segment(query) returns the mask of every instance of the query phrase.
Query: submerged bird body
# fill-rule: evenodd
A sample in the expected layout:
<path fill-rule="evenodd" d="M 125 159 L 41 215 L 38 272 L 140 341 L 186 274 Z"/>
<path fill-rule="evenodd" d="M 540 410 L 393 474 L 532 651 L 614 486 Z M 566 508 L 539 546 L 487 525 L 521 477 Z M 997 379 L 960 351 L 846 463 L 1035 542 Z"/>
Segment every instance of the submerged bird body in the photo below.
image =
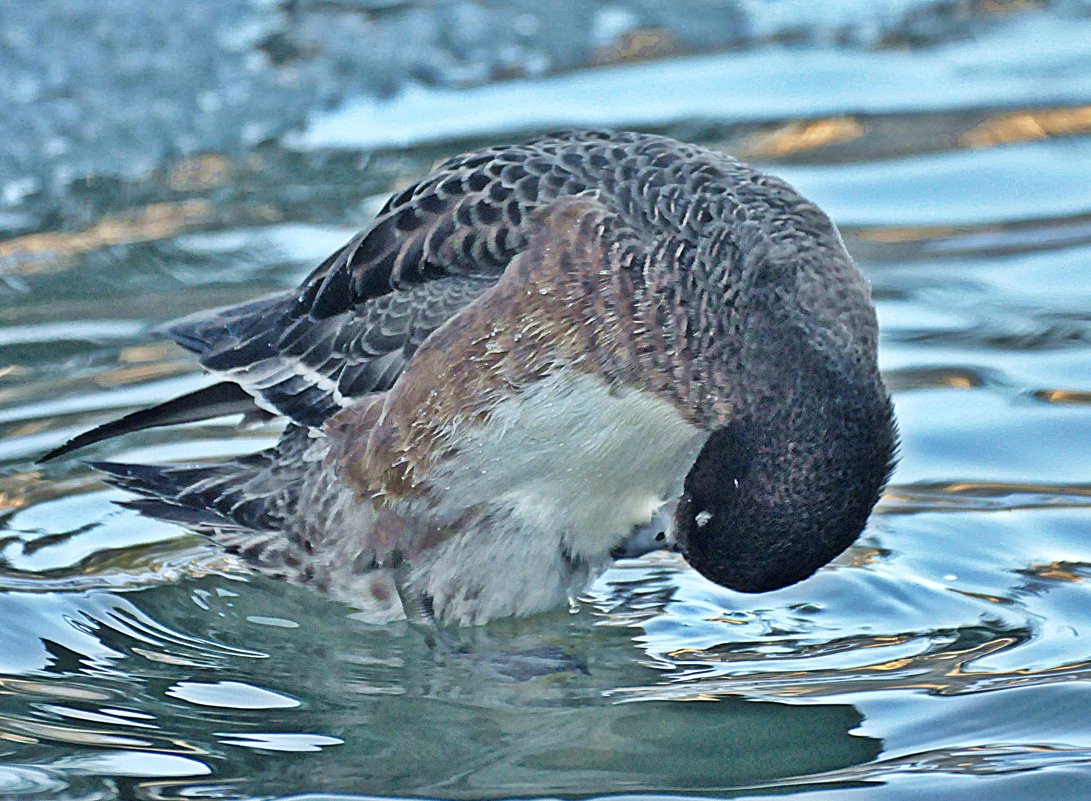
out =
<path fill-rule="evenodd" d="M 707 149 L 645 134 L 574 131 L 458 156 L 389 200 L 372 225 L 316 269 L 297 291 L 181 320 L 164 329 L 224 383 L 105 426 L 69 444 L 74 448 L 122 431 L 259 407 L 291 421 L 277 448 L 233 462 L 184 468 L 101 464 L 115 482 L 145 496 L 133 505 L 200 529 L 261 570 L 319 586 L 384 621 L 423 612 L 463 625 L 546 610 L 575 595 L 606 566 L 632 531 L 652 524 L 663 505 L 679 497 L 676 525 L 679 546 L 698 570 L 724 585 L 756 592 L 803 579 L 850 544 L 860 532 L 890 471 L 895 436 L 891 408 L 876 367 L 876 325 L 867 287 L 827 217 L 783 182 Z"/>

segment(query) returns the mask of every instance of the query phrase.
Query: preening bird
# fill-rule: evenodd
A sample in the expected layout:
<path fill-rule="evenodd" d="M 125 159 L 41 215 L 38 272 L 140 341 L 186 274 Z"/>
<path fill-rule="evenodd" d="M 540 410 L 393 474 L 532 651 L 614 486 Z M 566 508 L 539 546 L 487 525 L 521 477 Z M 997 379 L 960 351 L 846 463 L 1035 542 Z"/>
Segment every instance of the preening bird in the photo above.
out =
<path fill-rule="evenodd" d="M 673 508 L 673 539 L 693 568 L 722 586 L 748 592 L 771 590 L 805 579 L 858 537 L 892 470 L 896 440 L 893 408 L 877 368 L 877 325 L 869 289 L 828 217 L 785 182 L 710 149 L 642 133 L 579 130 L 463 153 L 390 198 L 371 224 L 315 269 L 296 290 L 185 318 L 161 330 L 196 357 L 217 383 L 80 435 L 46 458 L 136 429 L 261 409 L 289 421 L 279 443 L 269 450 L 214 464 L 156 466 L 96 463 L 114 483 L 140 496 L 129 505 L 200 531 L 262 572 L 318 587 L 358 607 L 374 622 L 410 617 L 467 625 L 548 610 L 580 592 L 637 533 Z"/>

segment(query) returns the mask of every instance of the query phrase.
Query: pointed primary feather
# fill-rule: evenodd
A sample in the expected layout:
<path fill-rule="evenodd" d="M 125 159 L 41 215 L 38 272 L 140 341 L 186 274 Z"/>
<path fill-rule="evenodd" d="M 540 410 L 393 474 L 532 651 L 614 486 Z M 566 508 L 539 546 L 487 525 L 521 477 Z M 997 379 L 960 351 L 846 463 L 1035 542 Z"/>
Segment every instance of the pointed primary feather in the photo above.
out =
<path fill-rule="evenodd" d="M 139 410 L 80 434 L 41 457 L 38 462 L 43 463 L 70 452 L 113 437 L 149 428 L 186 423 L 238 413 L 248 413 L 254 410 L 254 399 L 238 385 L 230 382 L 220 382 L 148 408 Z"/>

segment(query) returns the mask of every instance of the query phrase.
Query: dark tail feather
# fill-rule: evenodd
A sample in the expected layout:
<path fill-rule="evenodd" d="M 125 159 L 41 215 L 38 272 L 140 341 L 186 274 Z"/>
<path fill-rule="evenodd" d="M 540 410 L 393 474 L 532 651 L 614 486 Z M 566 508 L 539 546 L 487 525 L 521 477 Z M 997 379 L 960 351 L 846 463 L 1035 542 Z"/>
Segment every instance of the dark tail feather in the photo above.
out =
<path fill-rule="evenodd" d="M 109 482 L 141 497 L 120 504 L 153 517 L 177 523 L 211 538 L 227 551 L 238 555 L 254 566 L 275 575 L 292 576 L 293 557 L 292 522 L 308 463 L 301 457 L 312 445 L 306 429 L 290 426 L 276 447 L 220 463 L 161 466 L 97 462 L 90 465 L 105 473 Z"/>
<path fill-rule="evenodd" d="M 206 534 L 217 531 L 243 528 L 238 523 L 222 516 L 212 510 L 189 507 L 165 498 L 142 498 L 134 500 L 117 502 L 119 506 L 134 510 L 149 517 L 183 526 L 196 532 Z"/>
<path fill-rule="evenodd" d="M 269 326 L 269 320 L 284 315 L 285 301 L 283 293 L 278 293 L 238 305 L 202 311 L 174 320 L 156 329 L 154 333 L 171 339 L 184 348 L 203 357 L 209 352 L 220 348 L 226 343 L 239 342 L 250 338 L 254 331 Z"/>
<path fill-rule="evenodd" d="M 109 483 L 144 497 L 121 504 L 154 517 L 182 524 L 204 533 L 234 530 L 267 531 L 276 530 L 280 523 L 276 495 L 292 491 L 286 484 L 264 486 L 261 480 L 271 463 L 274 451 L 269 450 L 223 463 L 191 465 L 163 466 L 99 462 L 91 462 L 92 467 L 107 474 Z"/>
<path fill-rule="evenodd" d="M 116 436 L 149 428 L 191 422 L 236 413 L 249 413 L 255 410 L 253 398 L 238 385 L 231 382 L 221 382 L 146 409 L 139 410 L 80 434 L 40 458 L 38 462 L 43 463 L 75 450 Z"/>

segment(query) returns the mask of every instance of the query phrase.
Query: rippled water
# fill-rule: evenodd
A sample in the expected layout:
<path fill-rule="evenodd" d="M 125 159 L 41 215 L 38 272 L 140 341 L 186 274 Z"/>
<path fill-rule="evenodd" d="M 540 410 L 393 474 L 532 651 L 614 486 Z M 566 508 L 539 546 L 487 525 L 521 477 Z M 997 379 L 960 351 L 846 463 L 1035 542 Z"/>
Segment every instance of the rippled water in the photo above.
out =
<path fill-rule="evenodd" d="M 446 81 L 405 82 L 385 100 L 365 94 L 325 112 L 307 111 L 307 127 L 242 151 L 170 159 L 134 178 L 124 164 L 51 193 L 5 187 L 0 258 L 0 798 L 267 798 L 309 793 L 455 798 L 643 794 L 737 797 L 774 793 L 799 798 L 1091 798 L 1091 129 L 1091 9 L 1084 3 L 871 4 L 834 2 L 821 20 L 806 3 L 705 4 L 738 15 L 716 43 L 693 44 L 695 2 L 678 7 L 688 22 L 629 32 L 642 12 L 602 6 L 593 36 L 618 36 L 621 50 L 569 55 L 538 81 Z M 358 623 L 348 607 L 243 571 L 190 534 L 113 505 L 119 498 L 76 460 L 37 468 L 34 458 L 84 427 L 197 385 L 192 363 L 171 347 L 147 341 L 148 328 L 170 317 L 289 286 L 366 221 L 386 194 L 456 150 L 549 127 L 588 123 L 643 127 L 722 148 L 781 173 L 832 214 L 873 286 L 883 331 L 881 358 L 902 421 L 902 464 L 861 542 L 813 579 L 776 593 L 745 597 L 713 586 L 664 553 L 617 565 L 588 595 L 580 609 L 474 631 L 481 648 L 562 645 L 587 663 L 588 672 L 513 683 L 471 664 L 435 664 L 413 631 Z M 87 455 L 148 462 L 247 452 L 273 439 L 273 429 L 241 430 L 230 420 L 142 434 L 100 445 Z M 429 4 L 365 3 L 379 26 L 386 15 L 429 14 Z M 625 50 L 645 43 L 654 60 L 629 63 Z"/>

